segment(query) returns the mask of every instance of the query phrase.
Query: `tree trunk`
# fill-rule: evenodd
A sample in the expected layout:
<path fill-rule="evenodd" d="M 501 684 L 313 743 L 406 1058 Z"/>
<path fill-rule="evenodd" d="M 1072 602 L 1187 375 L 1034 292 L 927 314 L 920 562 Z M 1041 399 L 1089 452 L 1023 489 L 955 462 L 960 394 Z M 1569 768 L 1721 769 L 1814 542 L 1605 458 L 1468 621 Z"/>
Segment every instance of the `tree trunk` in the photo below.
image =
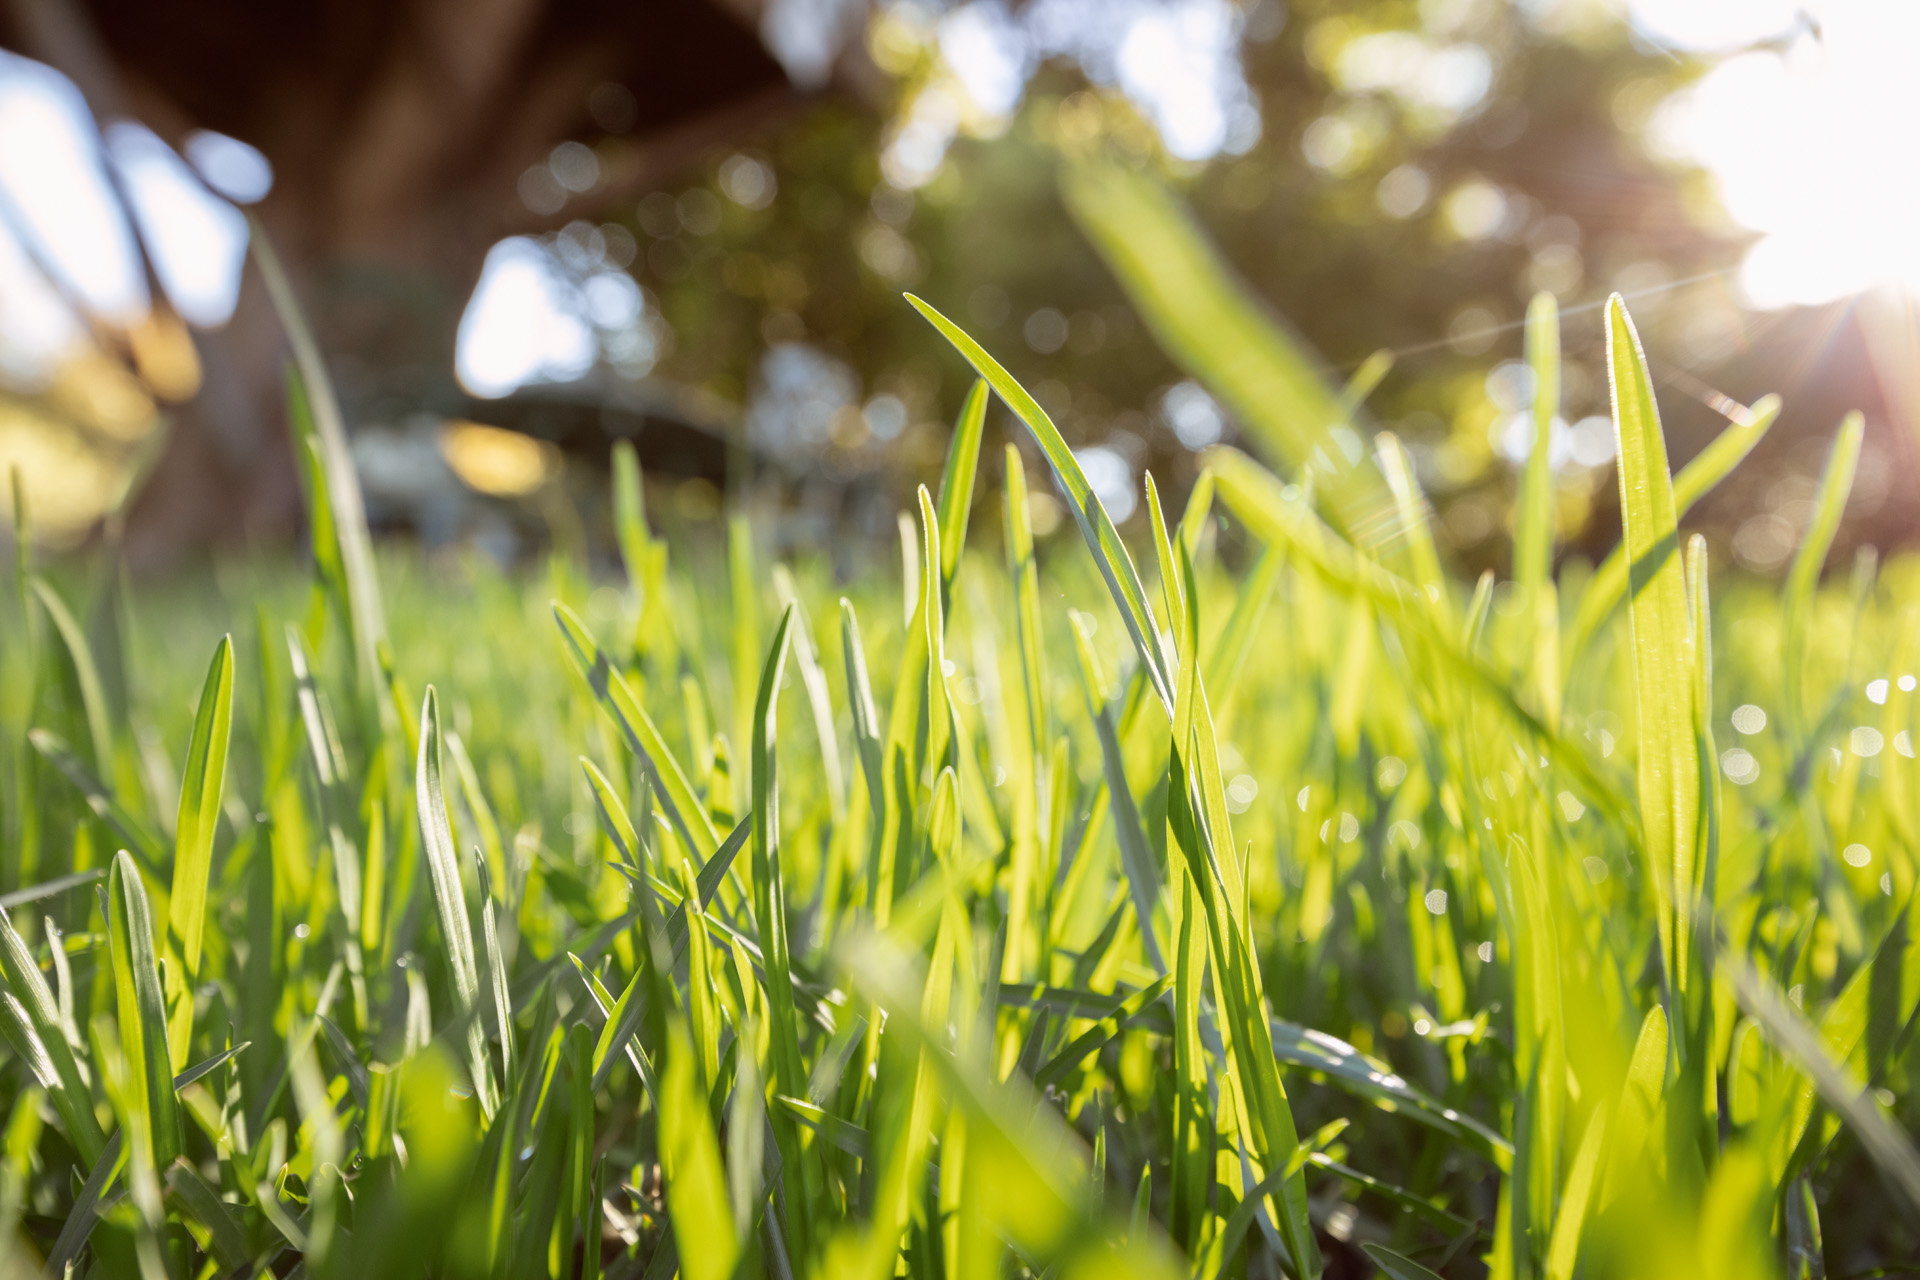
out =
<path fill-rule="evenodd" d="M 660 7 L 602 0 L 563 4 L 536 0 L 295 0 L 266 7 L 239 0 L 13 0 L 1 41 L 58 68 L 75 81 L 102 122 L 134 117 L 177 147 L 195 128 L 210 128 L 256 145 L 274 166 L 274 187 L 254 212 L 289 269 L 351 421 L 387 421 L 419 408 L 453 413 L 463 400 L 452 374 L 456 328 L 490 245 L 505 235 L 545 230 L 631 200 L 719 142 L 800 100 L 747 24 L 744 0 L 687 0 Z M 135 568 L 156 569 L 196 550 L 290 536 L 300 525 L 297 478 L 284 421 L 284 339 L 262 287 L 249 269 L 232 320 L 197 336 L 204 378 L 200 394 L 176 413 L 162 454 L 128 515 L 126 550 Z M 602 158 L 602 183 L 543 218 L 530 213 L 517 194 L 520 176 L 568 137 L 592 140 Z M 631 96 L 630 128 L 615 134 L 593 120 L 588 97 L 602 84 L 618 84 Z"/>

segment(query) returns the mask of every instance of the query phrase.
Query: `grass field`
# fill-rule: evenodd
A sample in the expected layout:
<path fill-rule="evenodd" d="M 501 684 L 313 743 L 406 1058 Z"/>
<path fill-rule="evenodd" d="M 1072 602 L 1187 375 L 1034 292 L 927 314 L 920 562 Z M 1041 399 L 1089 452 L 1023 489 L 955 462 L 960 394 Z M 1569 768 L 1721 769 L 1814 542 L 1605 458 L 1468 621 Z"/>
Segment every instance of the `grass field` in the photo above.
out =
<path fill-rule="evenodd" d="M 1861 1276 L 1902 1273 L 1920 1250 L 1913 1046 L 1920 954 L 1914 942 L 1920 582 L 1911 564 L 1824 566 L 1861 438 L 1857 419 L 1837 433 L 1815 521 L 1784 584 L 1719 579 L 1677 519 L 1769 429 L 1777 402 L 1738 412 L 1721 441 L 1671 479 L 1643 356 L 1620 303 L 1607 310 L 1626 537 L 1612 561 L 1555 577 L 1545 451 L 1525 470 L 1510 580 L 1468 588 L 1443 574 L 1405 451 L 1385 436 L 1366 457 L 1322 431 L 1290 484 L 1244 453 L 1218 449 L 1182 512 L 1153 492 L 1124 543 L 1041 409 L 969 338 L 921 306 L 982 377 L 908 523 L 902 557 L 837 584 L 824 558 L 770 562 L 766 528 L 649 520 L 630 453 L 616 457 L 617 577 L 561 556 L 533 574 L 371 551 L 337 417 L 309 349 L 293 386 L 314 531 L 311 565 L 226 565 L 211 579 L 129 591 L 106 561 L 20 569 L 0 651 L 4 815 L 0 1110 L 0 1272 L 146 1276 L 897 1276 Z M 1555 413 L 1556 318 L 1541 302 L 1527 331 L 1543 422 Z M 1035 550 L 1027 491 L 1056 484 L 1076 522 Z M 983 443 L 990 392 L 1026 424 L 1020 448 Z"/>

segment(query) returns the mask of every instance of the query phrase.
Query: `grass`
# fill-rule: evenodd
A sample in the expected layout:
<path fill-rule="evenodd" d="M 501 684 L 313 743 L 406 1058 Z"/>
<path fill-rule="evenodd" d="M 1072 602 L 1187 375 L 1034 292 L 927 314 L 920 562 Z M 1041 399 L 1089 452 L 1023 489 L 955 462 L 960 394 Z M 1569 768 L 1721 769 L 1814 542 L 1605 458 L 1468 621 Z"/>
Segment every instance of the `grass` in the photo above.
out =
<path fill-rule="evenodd" d="M 1614 561 L 1555 577 L 1545 462 L 1525 468 L 1511 582 L 1466 589 L 1443 576 L 1407 453 L 1388 436 L 1360 455 L 1335 431 L 1263 431 L 1301 483 L 1220 449 L 1179 514 L 1148 483 L 1146 528 L 1123 539 L 1040 406 L 967 334 L 913 300 L 983 379 L 962 407 L 939 487 L 919 492 L 909 561 L 838 585 L 818 554 L 773 561 L 769 530 L 733 518 L 726 538 L 649 515 L 631 452 L 618 452 L 609 504 L 619 573 L 556 556 L 537 574 L 372 550 L 311 344 L 291 385 L 315 537 L 310 565 L 223 565 L 215 582 L 131 591 L 107 557 L 38 574 L 23 549 L 0 652 L 0 766 L 6 775 L 0 937 L 0 1230 L 6 1275 L 659 1276 L 1341 1275 L 1551 1277 L 1879 1274 L 1920 1248 L 1912 1038 L 1920 995 L 1912 728 L 1920 579 L 1870 558 L 1818 585 L 1859 446 L 1857 420 L 1840 431 L 1814 526 L 1785 588 L 1712 575 L 1678 519 L 1769 427 L 1778 403 L 1759 404 L 1673 478 L 1643 357 L 1622 305 L 1607 312 L 1626 539 Z M 1130 282 L 1159 326 L 1227 326 L 1242 365 L 1286 338 L 1243 314 L 1194 241 L 1178 256 L 1204 305 L 1153 307 L 1171 213 L 1091 173 L 1082 218 L 1132 216 Z M 989 392 L 1011 407 L 1079 529 L 1035 547 L 1023 449 L 984 450 Z M 1550 299 L 1530 319 L 1540 422 L 1552 421 L 1560 349 Z M 1299 361 L 1222 375 L 1260 415 L 1262 379 L 1307 377 Z M 1347 415 L 1365 390 L 1290 394 Z"/>

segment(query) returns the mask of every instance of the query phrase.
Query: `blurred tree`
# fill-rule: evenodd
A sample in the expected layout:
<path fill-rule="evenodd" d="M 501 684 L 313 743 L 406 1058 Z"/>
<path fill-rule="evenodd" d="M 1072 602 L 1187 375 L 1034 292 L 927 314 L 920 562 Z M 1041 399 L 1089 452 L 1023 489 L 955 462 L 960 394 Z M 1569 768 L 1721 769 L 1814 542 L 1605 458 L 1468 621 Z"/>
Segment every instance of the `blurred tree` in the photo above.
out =
<path fill-rule="evenodd" d="M 1748 239 L 1716 207 L 1707 175 L 1653 155 L 1649 129 L 1661 105 L 1710 65 L 1643 42 L 1613 6 L 1581 0 L 1402 0 L 1217 3 L 896 0 L 878 7 L 866 34 L 871 59 L 894 78 L 890 110 L 879 116 L 833 106 L 767 131 L 745 152 L 716 152 L 702 182 L 640 202 L 627 222 L 641 247 L 632 271 L 657 297 L 676 338 L 662 369 L 726 397 L 786 410 L 747 418 L 801 466 L 839 477 L 895 466 L 922 475 L 963 392 L 961 365 L 897 298 L 910 287 L 967 326 L 1029 384 L 1076 444 L 1102 449 L 1101 464 L 1136 490 L 1141 465 L 1177 482 L 1219 427 L 1216 410 L 1157 349 L 1057 197 L 1061 158 L 1102 153 L 1157 170 L 1180 189 L 1236 269 L 1326 358 L 1336 383 L 1382 348 L 1396 357 L 1370 408 L 1409 442 L 1442 515 L 1441 533 L 1469 569 L 1505 564 L 1505 518 L 1526 431 L 1514 423 L 1528 396 L 1519 322 L 1534 291 L 1553 291 L 1567 310 L 1566 436 L 1558 442 L 1562 532 L 1592 552 L 1617 531 L 1604 375 L 1600 304 L 1615 289 L 1628 295 L 1659 375 L 1676 461 L 1684 461 L 1726 423 L 1716 406 L 1778 390 L 1789 398 L 1786 426 L 1703 514 L 1721 564 L 1739 526 L 1800 474 L 1846 408 L 1869 410 L 1870 449 L 1901 450 L 1844 309 L 1764 314 L 1743 309 L 1731 279 Z M 1143 57 L 1132 24 L 1217 10 L 1229 31 L 1223 64 L 1127 77 L 1125 57 Z M 1230 124 L 1197 156 L 1160 87 L 1217 98 Z M 813 378 L 813 400 L 792 393 L 794 359 L 767 360 L 768 349 L 803 342 L 851 376 Z M 748 201 L 725 199 L 743 165 L 755 172 Z M 1879 480 L 1856 497 L 1856 516 L 1886 498 Z"/>
<path fill-rule="evenodd" d="M 455 329 L 489 246 L 506 234 L 551 228 L 642 191 L 723 137 L 789 109 L 802 97 L 756 33 L 758 0 L 686 0 L 666 7 L 520 0 L 368 4 L 347 0 L 307 0 L 263 6 L 224 0 L 12 0 L 0 10 L 0 42 L 67 73 L 102 123 L 136 118 L 178 149 L 195 130 L 211 129 L 252 144 L 273 166 L 273 187 L 255 211 L 298 281 L 345 399 L 359 418 L 422 405 L 454 412 L 461 401 L 452 377 Z M 263 292 L 250 275 L 231 323 L 200 335 L 207 385 L 183 414 L 133 510 L 130 545 L 136 556 L 165 557 L 181 548 L 290 529 L 299 509 L 280 408 L 282 340 Z"/>

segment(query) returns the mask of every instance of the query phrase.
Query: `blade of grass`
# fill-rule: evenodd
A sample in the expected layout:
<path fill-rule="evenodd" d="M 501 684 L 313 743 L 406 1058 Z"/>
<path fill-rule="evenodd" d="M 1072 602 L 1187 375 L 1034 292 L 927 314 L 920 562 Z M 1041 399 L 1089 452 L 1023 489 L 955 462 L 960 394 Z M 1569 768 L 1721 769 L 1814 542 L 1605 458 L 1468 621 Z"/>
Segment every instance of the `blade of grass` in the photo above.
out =
<path fill-rule="evenodd" d="M 1392 531 L 1393 503 L 1348 424 L 1350 416 L 1303 347 L 1237 280 L 1177 201 L 1150 177 L 1108 162 L 1082 162 L 1066 169 L 1061 188 L 1068 210 L 1115 274 L 1163 348 L 1179 364 L 1207 384 L 1269 455 L 1297 472 L 1311 474 L 1330 502 L 1338 528 L 1368 548 Z"/>
<path fill-rule="evenodd" d="M 109 931 L 119 1039 L 127 1058 L 129 1092 L 126 1100 L 129 1108 L 135 1159 L 155 1171 L 167 1168 L 182 1151 L 182 1133 L 174 1089 L 164 1001 L 148 900 L 139 872 L 130 855 L 124 849 L 116 854 L 107 885 Z"/>
<path fill-rule="evenodd" d="M 468 1069 L 483 1112 L 490 1120 L 496 1107 L 481 1026 L 474 1014 L 480 996 L 471 929 L 443 790 L 440 759 L 442 734 L 436 693 L 429 684 L 421 711 L 421 736 L 416 768 L 417 807 L 439 921 L 457 1003 L 456 1015 L 467 1022 Z"/>
<path fill-rule="evenodd" d="M 1045 454 L 1144 663 L 1151 682 L 1170 712 L 1173 704 L 1172 664 L 1161 645 L 1160 632 L 1136 569 L 1112 521 L 1070 449 L 1044 410 L 1017 381 L 964 331 L 915 296 L 908 294 L 907 299 L 945 337 L 1025 424 Z"/>
<path fill-rule="evenodd" d="M 194 994 L 200 983 L 204 919 L 214 841 L 221 811 L 232 714 L 233 652 L 231 636 L 223 636 L 217 646 L 198 703 L 180 794 L 171 892 L 169 896 L 169 938 L 179 957 L 178 971 L 169 965 L 167 1001 L 170 1010 L 168 1036 L 175 1071 L 184 1066 L 191 1041 L 194 1018 Z"/>
<path fill-rule="evenodd" d="M 1678 472 L 1671 483 L 1676 517 L 1682 517 L 1752 452 L 1777 418 L 1782 404 L 1776 396 L 1766 396 L 1738 414 L 1722 433 Z M 1588 581 L 1564 645 L 1564 656 L 1569 665 L 1579 660 L 1597 630 L 1623 598 L 1629 582 L 1624 542 L 1612 551 Z"/>
<path fill-rule="evenodd" d="M 17 1054 L 30 1065 L 60 1115 L 66 1133 L 84 1163 L 91 1165 L 97 1160 L 106 1140 L 94 1115 L 90 1086 L 77 1061 L 62 1024 L 61 1011 L 39 968 L 4 908 L 0 908 L 0 968 L 8 986 L 7 1018 L 1 1021 Z"/>
<path fill-rule="evenodd" d="M 1662 955 L 1672 1000 L 1684 1000 L 1688 986 L 1688 945 L 1693 906 L 1691 889 L 1700 815 L 1701 776 L 1692 723 L 1696 655 L 1678 539 L 1677 515 L 1662 428 L 1644 356 L 1623 302 L 1616 293 L 1607 306 L 1609 375 L 1617 440 L 1623 533 L 1630 582 L 1629 609 L 1639 726 L 1637 777 L 1644 846 L 1653 882 Z"/>
<path fill-rule="evenodd" d="M 699 858 L 709 859 L 719 844 L 719 835 L 670 748 L 608 655 L 599 647 L 576 614 L 556 600 L 552 609 L 575 666 L 592 690 L 596 699 L 619 728 L 631 749 L 645 764 L 657 795 L 663 800 L 677 832 Z"/>

